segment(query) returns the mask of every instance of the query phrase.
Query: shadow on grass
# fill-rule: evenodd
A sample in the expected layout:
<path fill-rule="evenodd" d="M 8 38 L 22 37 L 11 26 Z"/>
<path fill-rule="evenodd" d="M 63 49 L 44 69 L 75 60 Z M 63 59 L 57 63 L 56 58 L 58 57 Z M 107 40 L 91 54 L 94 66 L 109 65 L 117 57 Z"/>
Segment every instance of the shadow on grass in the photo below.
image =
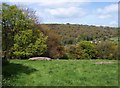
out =
<path fill-rule="evenodd" d="M 28 75 L 32 73 L 33 72 L 38 71 L 34 68 L 30 68 L 32 67 L 25 66 L 21 64 L 10 63 L 2 67 L 2 71 L 3 79 L 12 78 L 10 77 L 15 77 L 20 74 L 23 73 L 28 74 Z"/>

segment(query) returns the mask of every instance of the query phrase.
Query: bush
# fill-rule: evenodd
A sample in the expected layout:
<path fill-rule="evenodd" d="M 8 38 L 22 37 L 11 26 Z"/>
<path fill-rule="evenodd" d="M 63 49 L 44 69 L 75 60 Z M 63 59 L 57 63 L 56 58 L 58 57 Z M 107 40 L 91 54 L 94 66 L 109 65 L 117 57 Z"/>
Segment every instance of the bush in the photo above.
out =
<path fill-rule="evenodd" d="M 88 41 L 82 41 L 78 45 L 81 46 L 82 50 L 84 50 L 85 53 L 87 54 L 85 56 L 89 56 L 89 58 L 91 58 L 92 59 L 93 58 L 93 59 L 95 58 L 95 54 L 96 54 L 96 47 L 95 44 L 92 43 Z M 88 54 L 88 55 L 87 55 Z"/>
<path fill-rule="evenodd" d="M 79 42 L 79 43 L 75 45 L 71 45 L 68 47 L 67 48 L 66 53 L 68 54 L 65 54 L 69 56 L 66 56 L 70 59 L 91 59 L 95 58 L 96 51 L 95 44 L 93 44 L 87 41 L 83 41 Z"/>
<path fill-rule="evenodd" d="M 113 43 L 109 41 L 103 41 L 105 42 L 98 43 L 97 46 L 97 58 L 100 59 L 118 59 L 118 45 Z"/>
<path fill-rule="evenodd" d="M 13 53 L 12 54 L 17 58 L 28 58 L 32 56 L 39 56 L 46 52 L 47 48 L 46 42 L 47 38 L 48 37 L 43 37 L 45 36 L 41 33 L 35 34 L 33 34 L 32 30 L 28 30 L 26 31 L 22 31 L 16 35 L 15 34 L 14 40 L 15 42 L 13 48 L 12 46 Z"/>
<path fill-rule="evenodd" d="M 91 59 L 95 59 L 96 51 L 96 45 L 88 41 L 82 41 L 78 43 L 78 46 L 82 48 L 80 49 L 82 49 L 84 53 L 82 54 L 82 58 L 85 57 Z"/>

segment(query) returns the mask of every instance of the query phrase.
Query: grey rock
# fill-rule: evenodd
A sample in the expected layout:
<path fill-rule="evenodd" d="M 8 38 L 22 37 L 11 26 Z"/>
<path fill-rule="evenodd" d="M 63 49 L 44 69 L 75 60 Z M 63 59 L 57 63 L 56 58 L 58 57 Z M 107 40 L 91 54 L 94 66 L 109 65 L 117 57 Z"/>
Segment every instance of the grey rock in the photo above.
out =
<path fill-rule="evenodd" d="M 33 57 L 31 58 L 27 59 L 29 60 L 51 60 L 51 58 L 45 57 Z"/>

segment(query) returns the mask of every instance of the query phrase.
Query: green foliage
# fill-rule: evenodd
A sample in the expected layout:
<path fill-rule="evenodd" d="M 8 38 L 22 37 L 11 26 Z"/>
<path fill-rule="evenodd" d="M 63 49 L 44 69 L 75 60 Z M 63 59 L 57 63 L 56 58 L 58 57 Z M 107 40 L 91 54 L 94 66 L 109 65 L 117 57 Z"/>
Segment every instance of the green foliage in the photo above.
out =
<path fill-rule="evenodd" d="M 33 29 L 34 31 L 35 27 L 34 25 L 36 21 L 35 18 L 36 17 L 33 12 L 28 9 L 28 10 L 23 9 L 25 8 L 21 9 L 15 5 L 10 5 L 3 3 L 2 6 L 2 46 L 3 54 L 4 58 L 10 58 L 9 55 L 10 51 L 11 52 L 10 48 L 14 45 L 14 36 L 21 31 L 31 29 Z M 34 18 L 33 16 L 34 14 Z"/>
<path fill-rule="evenodd" d="M 76 49 L 75 45 L 69 45 L 71 46 L 67 47 L 65 51 L 68 59 L 77 59 L 77 53 L 79 53 L 75 51 L 77 51 L 77 47 Z"/>
<path fill-rule="evenodd" d="M 105 42 L 98 43 L 97 46 L 97 58 L 100 59 L 100 58 L 105 59 L 118 59 L 118 45 L 112 42 L 108 41 L 103 41 Z"/>
<path fill-rule="evenodd" d="M 81 41 L 84 40 L 89 41 L 98 40 L 102 41 L 100 40 L 106 40 L 113 37 L 117 37 L 118 36 L 117 32 L 118 34 L 118 29 L 113 27 L 101 27 L 103 26 L 97 27 L 99 26 L 85 25 L 71 24 L 67 25 L 69 24 L 42 24 L 42 25 L 46 26 L 50 26 L 49 27 L 50 30 L 54 30 L 62 39 L 62 43 L 65 45 L 72 44 L 76 44 Z"/>
<path fill-rule="evenodd" d="M 90 59 L 94 58 L 95 60 L 96 48 L 95 44 L 92 43 L 88 41 L 82 41 L 79 43 L 78 44 L 79 47 L 80 45 L 86 54 L 83 56 L 87 57 L 86 56 L 90 58 Z"/>
<path fill-rule="evenodd" d="M 66 47 L 66 52 L 65 50 L 67 57 L 65 58 L 70 59 L 118 59 L 118 54 L 119 56 L 118 51 L 118 46 L 117 44 L 110 41 L 102 41 L 98 43 L 95 44 L 88 41 L 80 41 L 78 44 L 74 45 L 70 45 Z"/>
<path fill-rule="evenodd" d="M 119 38 L 117 37 L 113 37 L 109 39 L 111 41 L 117 44 L 119 43 Z"/>
<path fill-rule="evenodd" d="M 32 31 L 33 30 L 28 30 L 26 31 L 22 31 L 16 35 L 15 35 L 14 39 L 15 43 L 12 49 L 13 49 L 13 56 L 14 54 L 16 58 L 27 58 L 31 56 L 39 56 L 46 52 L 47 47 L 46 42 L 47 38 L 46 36 L 45 38 L 43 34 L 38 32 L 39 33 L 38 36 L 34 35 Z"/>
<path fill-rule="evenodd" d="M 67 53 L 69 54 L 67 54 L 69 58 L 69 59 L 72 58 L 76 59 L 74 58 L 79 59 L 95 59 L 96 51 L 96 50 L 95 46 L 96 48 L 95 44 L 93 44 L 87 41 L 82 41 L 77 44 L 75 45 L 70 45 L 67 50 Z"/>

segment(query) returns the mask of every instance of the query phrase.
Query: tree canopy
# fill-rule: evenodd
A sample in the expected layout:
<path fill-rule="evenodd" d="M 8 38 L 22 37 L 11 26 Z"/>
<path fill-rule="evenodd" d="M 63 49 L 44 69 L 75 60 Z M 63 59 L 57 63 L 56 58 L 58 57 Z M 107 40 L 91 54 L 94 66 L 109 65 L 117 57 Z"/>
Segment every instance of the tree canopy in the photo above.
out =
<path fill-rule="evenodd" d="M 14 57 L 15 56 L 17 58 L 28 58 L 32 56 L 39 56 L 46 52 L 47 47 L 46 43 L 47 37 L 44 37 L 43 33 L 39 33 L 38 36 L 34 35 L 32 35 L 32 30 L 25 30 L 27 31 L 22 31 L 16 35 L 15 34 L 14 40 L 15 42 L 13 48 L 12 47 L 13 53 L 12 51 Z"/>
<path fill-rule="evenodd" d="M 14 5 L 9 5 L 5 3 L 3 3 L 2 6 L 2 46 L 3 54 L 4 58 L 10 58 L 6 56 L 10 56 L 8 55 L 11 51 L 11 47 L 13 47 L 15 41 L 14 40 L 15 35 L 22 31 L 31 30 L 32 30 L 33 33 L 35 29 L 36 30 L 35 24 L 37 23 L 37 19 L 35 15 L 34 11 L 32 11 L 29 9 L 19 8 L 18 6 Z M 28 39 L 27 41 L 29 41 Z"/>

